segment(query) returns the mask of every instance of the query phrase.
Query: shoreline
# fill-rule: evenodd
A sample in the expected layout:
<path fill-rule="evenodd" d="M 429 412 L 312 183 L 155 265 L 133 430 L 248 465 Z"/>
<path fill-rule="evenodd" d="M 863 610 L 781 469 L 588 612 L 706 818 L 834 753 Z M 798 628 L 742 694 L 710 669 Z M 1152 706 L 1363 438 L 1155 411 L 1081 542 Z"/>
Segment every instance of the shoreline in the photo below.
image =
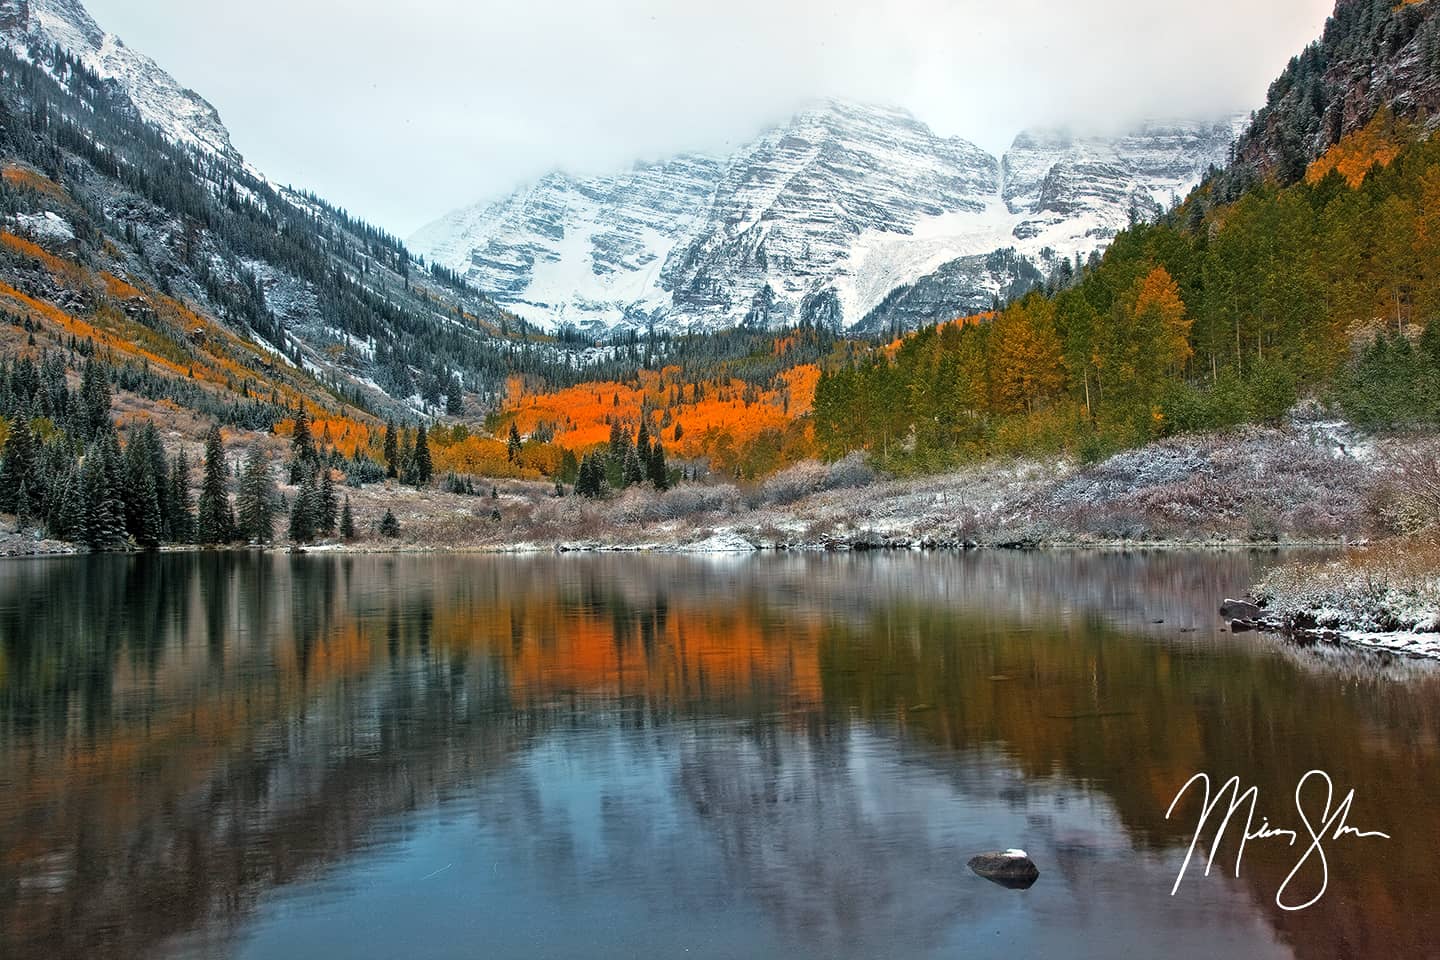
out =
<path fill-rule="evenodd" d="M 1370 649 L 1411 649 L 1420 626 L 1440 634 L 1440 581 L 1429 587 L 1429 571 L 1440 571 L 1440 547 L 1405 582 L 1425 580 L 1428 592 L 1411 620 L 1390 616 L 1354 584 L 1370 584 L 1366 557 L 1387 556 L 1387 511 L 1395 496 L 1388 461 L 1406 438 L 1356 439 L 1334 423 L 1297 421 L 1283 428 L 1253 427 L 1160 440 L 1089 465 L 1072 460 L 994 459 L 917 477 L 882 477 L 858 453 L 832 464 L 801 463 L 754 484 L 684 484 L 662 492 L 644 483 L 600 497 L 556 496 L 553 482 L 485 480 L 477 496 L 387 482 L 347 488 L 360 538 L 303 545 L 164 545 L 159 552 L 252 552 L 327 555 L 468 555 L 633 554 L 689 556 L 998 550 L 1110 553 L 1140 551 L 1330 551 L 1332 565 L 1355 568 L 1335 582 L 1329 599 L 1311 596 L 1314 579 L 1303 556 L 1288 558 L 1249 591 L 1268 598 L 1261 606 L 1284 623 L 1351 634 L 1346 641 Z M 17 532 L 12 521 L 9 533 L 0 532 L 0 556 L 84 555 L 85 548 L 38 538 L 38 531 Z M 379 536 L 380 519 L 392 512 L 401 529 L 394 539 Z M 1439 643 L 1420 647 L 1440 659 Z"/>

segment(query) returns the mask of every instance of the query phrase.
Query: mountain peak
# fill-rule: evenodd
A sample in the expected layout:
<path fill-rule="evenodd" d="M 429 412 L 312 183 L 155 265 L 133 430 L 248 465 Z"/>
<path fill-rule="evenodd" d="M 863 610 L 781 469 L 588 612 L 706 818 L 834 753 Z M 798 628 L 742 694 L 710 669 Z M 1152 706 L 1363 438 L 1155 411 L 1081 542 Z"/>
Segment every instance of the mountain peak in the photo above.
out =
<path fill-rule="evenodd" d="M 43 57 L 49 48 L 59 46 L 103 80 L 111 82 L 130 101 L 142 119 L 157 126 L 171 141 L 218 155 L 237 163 L 241 161 L 215 108 L 192 90 L 185 88 L 149 58 L 128 48 L 118 37 L 102 29 L 79 0 L 0 0 L 0 32 L 6 44 L 20 57 L 30 60 L 37 49 Z"/>

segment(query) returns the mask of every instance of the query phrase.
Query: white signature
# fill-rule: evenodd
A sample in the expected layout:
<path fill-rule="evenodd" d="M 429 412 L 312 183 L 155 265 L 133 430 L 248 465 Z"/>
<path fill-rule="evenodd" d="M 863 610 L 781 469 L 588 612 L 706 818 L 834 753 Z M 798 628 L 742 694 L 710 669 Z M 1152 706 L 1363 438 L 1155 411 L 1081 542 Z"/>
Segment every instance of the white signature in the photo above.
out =
<path fill-rule="evenodd" d="M 1276 904 L 1286 911 L 1298 911 L 1313 905 L 1323 896 L 1328 885 L 1328 864 L 1323 846 L 1324 842 L 1345 837 L 1391 839 L 1385 832 L 1359 830 L 1347 824 L 1355 793 L 1352 788 L 1338 804 L 1334 804 L 1335 790 L 1330 776 L 1322 770 L 1310 770 L 1298 781 L 1295 792 L 1295 806 L 1308 840 L 1307 847 L 1276 893 Z M 1251 840 L 1286 839 L 1292 847 L 1301 841 L 1300 831 L 1272 826 L 1267 818 L 1262 818 L 1258 827 L 1254 826 L 1259 793 L 1256 785 L 1241 791 L 1239 776 L 1233 776 L 1222 785 L 1212 799 L 1210 777 L 1203 772 L 1192 777 L 1180 788 L 1165 815 L 1168 821 L 1183 797 L 1198 783 L 1204 785 L 1203 804 L 1194 835 L 1171 892 L 1172 897 L 1178 890 L 1208 822 L 1228 794 L 1229 802 L 1214 834 L 1203 874 L 1208 876 L 1223 835 L 1236 811 L 1248 804 L 1244 828 L 1235 857 L 1235 875 L 1238 879 L 1246 842 Z M 1321 882 L 1318 891 L 1303 903 L 1288 903 L 1286 893 L 1301 870 L 1312 857 L 1318 857 Z M 1323 780 L 1324 800 L 1317 820 L 1312 820 L 1302 795 L 1311 779 Z"/>

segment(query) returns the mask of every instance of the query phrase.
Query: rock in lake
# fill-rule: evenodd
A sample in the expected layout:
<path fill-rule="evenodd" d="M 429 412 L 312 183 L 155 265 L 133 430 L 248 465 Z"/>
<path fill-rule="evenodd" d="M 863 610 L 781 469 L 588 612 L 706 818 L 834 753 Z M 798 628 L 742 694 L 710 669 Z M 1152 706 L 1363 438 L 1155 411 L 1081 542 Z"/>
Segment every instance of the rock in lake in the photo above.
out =
<path fill-rule="evenodd" d="M 968 865 L 977 874 L 1003 886 L 1014 889 L 1028 889 L 1038 879 L 1039 873 L 1037 866 L 1028 856 L 1025 851 L 1013 848 L 1005 851 L 982 853 L 971 858 Z"/>
<path fill-rule="evenodd" d="M 1225 599 L 1220 608 L 1220 613 L 1223 618 L 1229 621 L 1245 621 L 1254 622 L 1259 620 L 1262 615 L 1261 608 L 1252 602 L 1241 600 Z"/>

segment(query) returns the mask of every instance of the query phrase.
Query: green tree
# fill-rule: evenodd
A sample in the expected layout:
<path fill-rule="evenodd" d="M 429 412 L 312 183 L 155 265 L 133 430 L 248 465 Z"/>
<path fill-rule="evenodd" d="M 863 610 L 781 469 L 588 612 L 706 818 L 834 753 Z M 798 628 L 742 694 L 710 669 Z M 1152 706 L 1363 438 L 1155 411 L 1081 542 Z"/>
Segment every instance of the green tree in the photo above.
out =
<path fill-rule="evenodd" d="M 322 469 L 317 502 L 317 531 L 324 536 L 334 536 L 338 521 L 338 502 L 331 469 L 327 468 Z"/>
<path fill-rule="evenodd" d="M 512 420 L 510 427 L 507 444 L 507 454 L 508 462 L 514 464 L 520 461 L 522 449 L 522 439 L 516 424 Z"/>
<path fill-rule="evenodd" d="M 218 426 L 212 426 L 206 437 L 202 480 L 198 506 L 196 538 L 200 544 L 213 545 L 229 543 L 233 538 L 234 523 L 228 490 L 228 479 L 220 430 Z"/>
<path fill-rule="evenodd" d="M 379 526 L 379 531 L 382 536 L 393 539 L 399 537 L 401 532 L 401 528 L 398 520 L 388 507 Z"/>
<path fill-rule="evenodd" d="M 657 490 L 664 491 L 669 487 L 669 477 L 663 444 L 657 439 L 651 448 L 647 463 L 647 470 L 648 478 Z"/>
<path fill-rule="evenodd" d="M 417 432 L 413 456 L 414 485 L 418 487 L 428 485 L 433 477 L 433 461 L 427 435 L 426 427 L 422 424 Z"/>
<path fill-rule="evenodd" d="M 268 459 L 258 445 L 250 448 L 241 475 L 237 500 L 237 507 L 239 534 L 243 540 L 256 543 L 267 543 L 273 540 L 275 516 L 279 507 L 279 495 Z"/>
<path fill-rule="evenodd" d="M 28 416 L 22 414 L 15 418 L 3 448 L 3 459 L 0 463 L 0 512 L 21 513 L 22 499 L 26 501 L 40 492 L 35 443 Z"/>
<path fill-rule="evenodd" d="M 188 460 L 183 450 L 178 450 L 170 469 L 170 494 L 167 499 L 169 539 L 177 543 L 192 543 L 196 537 L 196 520 L 192 503 L 190 487 L 190 469 Z"/>
<path fill-rule="evenodd" d="M 354 522 L 350 499 L 347 494 L 344 500 L 339 529 L 341 537 L 347 541 L 355 540 L 356 535 L 356 530 Z"/>
<path fill-rule="evenodd" d="M 390 478 L 397 478 L 399 467 L 399 453 L 396 426 L 392 419 L 386 422 L 383 444 L 383 455 L 386 465 L 386 476 Z"/>
<path fill-rule="evenodd" d="M 319 508 L 317 491 L 313 477 L 306 476 L 302 480 L 292 505 L 288 530 L 289 539 L 297 543 L 307 543 L 313 541 L 317 533 Z"/>

